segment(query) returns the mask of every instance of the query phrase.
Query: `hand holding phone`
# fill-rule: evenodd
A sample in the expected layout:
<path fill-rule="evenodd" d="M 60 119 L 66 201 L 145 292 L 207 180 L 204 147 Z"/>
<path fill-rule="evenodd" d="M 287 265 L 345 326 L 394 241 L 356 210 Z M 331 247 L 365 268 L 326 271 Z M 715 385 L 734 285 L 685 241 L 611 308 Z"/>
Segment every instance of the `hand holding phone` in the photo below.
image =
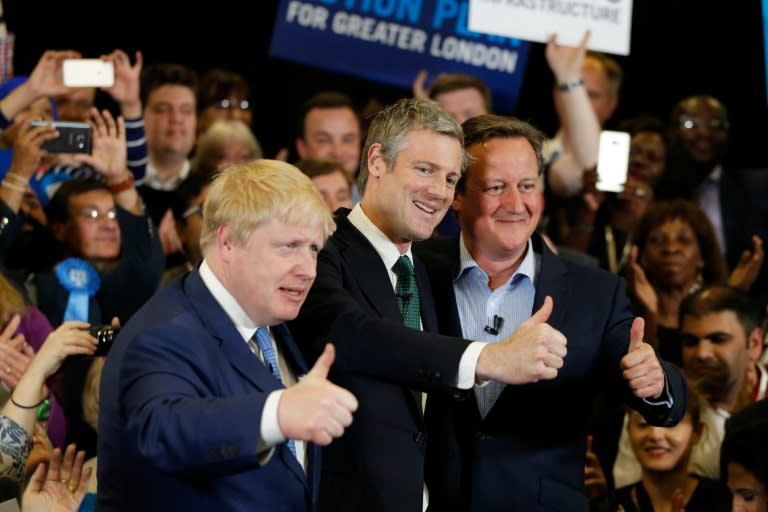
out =
<path fill-rule="evenodd" d="M 598 190 L 609 192 L 622 192 L 627 178 L 631 135 L 626 132 L 603 130 L 600 135 L 597 169 L 598 178 L 596 186 Z"/>
<path fill-rule="evenodd" d="M 92 128 L 88 123 L 68 122 L 63 122 L 31 121 L 30 126 L 44 126 L 52 123 L 59 133 L 57 138 L 44 141 L 39 147 L 51 153 L 91 153 L 92 141 Z"/>
<path fill-rule="evenodd" d="M 113 62 L 99 59 L 65 59 L 62 64 L 63 82 L 66 87 L 111 87 L 114 83 L 115 78 Z"/>

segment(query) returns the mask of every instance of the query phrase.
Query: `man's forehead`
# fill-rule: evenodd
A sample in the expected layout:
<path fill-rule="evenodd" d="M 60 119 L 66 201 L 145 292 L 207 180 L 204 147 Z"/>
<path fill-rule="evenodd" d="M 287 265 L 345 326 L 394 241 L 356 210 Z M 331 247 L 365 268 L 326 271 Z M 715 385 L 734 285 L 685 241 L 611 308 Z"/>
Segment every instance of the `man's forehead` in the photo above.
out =
<path fill-rule="evenodd" d="M 704 330 L 711 332 L 717 331 L 734 334 L 737 334 L 743 330 L 736 313 L 730 310 L 724 310 L 722 311 L 711 312 L 700 315 L 693 315 L 689 314 L 683 315 L 681 322 L 681 327 L 684 332 L 688 334 L 696 334 L 703 335 L 708 333 L 700 331 Z"/>
<path fill-rule="evenodd" d="M 97 189 L 69 196 L 69 204 L 71 205 L 84 206 L 108 203 L 114 205 L 115 203 L 112 194 L 106 190 Z"/>

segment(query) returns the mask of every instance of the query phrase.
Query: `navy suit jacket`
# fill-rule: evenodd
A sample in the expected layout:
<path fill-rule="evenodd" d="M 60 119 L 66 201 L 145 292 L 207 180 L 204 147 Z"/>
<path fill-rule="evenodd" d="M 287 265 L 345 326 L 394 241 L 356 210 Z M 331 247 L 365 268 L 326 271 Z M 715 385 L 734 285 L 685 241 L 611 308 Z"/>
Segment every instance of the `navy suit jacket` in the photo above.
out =
<path fill-rule="evenodd" d="M 537 279 L 533 310 L 539 310 L 546 295 L 552 296 L 554 307 L 548 323 L 568 337 L 567 354 L 556 379 L 531 384 L 506 386 L 485 419 L 481 419 L 474 396 L 463 402 L 436 397 L 431 404 L 436 415 L 439 407 L 445 420 L 438 423 L 444 427 L 428 452 L 429 487 L 431 494 L 430 510 L 529 512 L 549 510 L 585 512 L 589 509 L 583 487 L 587 431 L 593 399 L 599 389 L 615 389 L 624 402 L 644 413 L 649 421 L 658 425 L 673 425 L 685 414 L 687 388 L 680 372 L 670 363 L 662 363 L 674 401 L 674 407 L 651 406 L 634 396 L 622 376 L 620 360 L 627 353 L 633 319 L 623 280 L 606 271 L 562 261 L 550 251 L 538 235 L 533 235 L 534 248 L 542 257 Z M 440 332 L 457 336 L 462 333 L 453 284 L 459 269 L 459 238 L 431 240 L 415 245 L 414 249 L 428 265 L 436 300 Z"/>
<path fill-rule="evenodd" d="M 438 391 L 453 395 L 461 394 L 455 387 L 460 359 L 469 342 L 436 334 L 417 331 L 404 326 L 387 268 L 372 245 L 347 219 L 348 209 L 336 211 L 337 229 L 319 255 L 317 277 L 297 319 L 288 324 L 308 359 L 317 358 L 326 342 L 336 345 L 336 360 L 329 374 L 331 380 L 351 391 L 360 402 L 353 421 L 343 436 L 324 448 L 319 510 L 328 512 L 364 511 L 421 512 L 425 454 L 431 395 L 427 403 L 426 421 L 421 409 L 421 391 Z M 429 280 L 422 263 L 416 258 L 414 264 L 419 292 L 423 331 L 436 331 L 437 325 Z"/>
<path fill-rule="evenodd" d="M 197 269 L 167 285 L 136 313 L 121 331 L 106 360 L 101 380 L 98 449 L 98 511 L 240 510 L 305 512 L 314 509 L 319 475 L 319 448 L 307 443 L 308 473 L 307 477 L 285 442 L 278 446 L 266 464 L 261 465 L 257 448 L 263 407 L 268 394 L 282 386 L 250 350 L 227 315 L 208 290 Z M 285 325 L 271 327 L 281 351 L 298 376 L 307 373 L 307 367 Z"/>

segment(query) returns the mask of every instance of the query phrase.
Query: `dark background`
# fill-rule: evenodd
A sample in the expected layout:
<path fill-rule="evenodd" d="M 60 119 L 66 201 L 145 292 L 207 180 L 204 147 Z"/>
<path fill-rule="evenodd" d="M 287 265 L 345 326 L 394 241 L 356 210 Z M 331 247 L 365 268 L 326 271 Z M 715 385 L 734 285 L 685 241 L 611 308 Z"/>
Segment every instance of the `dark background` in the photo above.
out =
<path fill-rule="evenodd" d="M 75 49 L 92 58 L 120 47 L 132 55 L 135 50 L 142 50 L 146 64 L 177 61 L 202 73 L 212 67 L 225 67 L 245 74 L 254 90 L 254 128 L 268 157 L 284 146 L 293 145 L 296 106 L 319 89 L 338 89 L 350 94 L 361 107 L 372 97 L 386 104 L 411 92 L 268 57 L 268 52 L 277 0 L 238 0 L 192 1 L 136 0 L 129 2 L 85 0 L 50 1 L 8 0 L 2 1 L 9 30 L 16 34 L 15 73 L 28 75 L 45 49 Z M 687 95 L 703 93 L 719 97 L 729 109 L 731 121 L 730 159 L 733 165 L 748 167 L 767 167 L 768 127 L 760 2 L 756 0 L 721 2 L 686 0 L 634 0 L 631 55 L 617 58 L 626 73 L 619 108 L 612 121 L 634 114 L 649 113 L 666 119 L 674 103 Z M 552 135 L 558 126 L 551 100 L 552 76 L 546 65 L 542 44 L 533 43 L 516 113 Z"/>

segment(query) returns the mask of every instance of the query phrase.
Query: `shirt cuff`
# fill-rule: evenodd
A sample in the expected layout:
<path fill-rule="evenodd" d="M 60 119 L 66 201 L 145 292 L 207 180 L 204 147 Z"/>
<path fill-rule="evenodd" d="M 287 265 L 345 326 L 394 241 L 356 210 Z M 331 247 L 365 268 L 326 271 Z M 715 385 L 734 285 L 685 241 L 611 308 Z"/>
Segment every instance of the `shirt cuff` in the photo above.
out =
<path fill-rule="evenodd" d="M 285 389 L 280 389 L 269 394 L 265 402 L 263 409 L 260 426 L 260 436 L 266 448 L 271 448 L 285 441 L 286 439 L 279 426 L 278 417 L 278 408 L 281 397 Z"/>
<path fill-rule="evenodd" d="M 457 381 L 457 387 L 460 389 L 471 389 L 475 384 L 475 378 L 478 361 L 481 353 L 487 343 L 475 341 L 471 343 L 464 352 L 460 360 Z"/>
<path fill-rule="evenodd" d="M 659 406 L 664 405 L 668 408 L 671 409 L 674 404 L 674 399 L 670 392 L 667 377 L 665 372 L 664 374 L 664 388 L 661 395 L 658 399 L 651 399 L 643 398 L 643 401 L 647 404 L 653 406 Z"/>

